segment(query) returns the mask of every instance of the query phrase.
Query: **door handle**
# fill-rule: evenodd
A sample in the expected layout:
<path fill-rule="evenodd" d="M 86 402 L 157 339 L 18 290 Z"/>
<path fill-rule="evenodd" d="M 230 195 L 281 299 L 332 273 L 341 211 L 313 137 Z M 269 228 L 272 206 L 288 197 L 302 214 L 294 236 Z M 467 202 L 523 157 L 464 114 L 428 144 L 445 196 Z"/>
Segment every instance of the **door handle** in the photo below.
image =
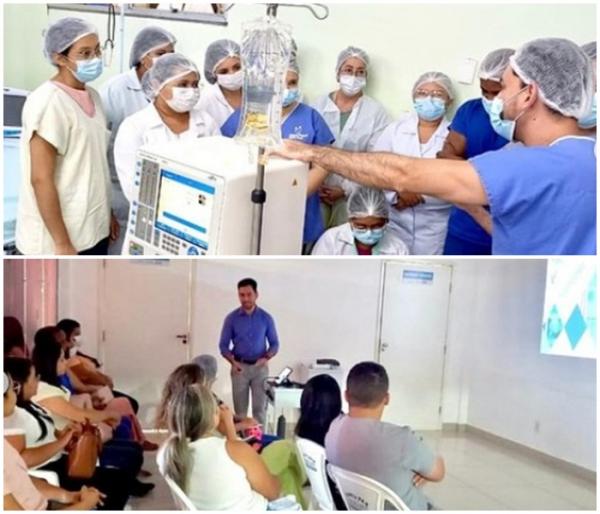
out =
<path fill-rule="evenodd" d="M 182 344 L 187 344 L 188 340 L 188 334 L 179 334 L 175 337 L 181 340 Z"/>

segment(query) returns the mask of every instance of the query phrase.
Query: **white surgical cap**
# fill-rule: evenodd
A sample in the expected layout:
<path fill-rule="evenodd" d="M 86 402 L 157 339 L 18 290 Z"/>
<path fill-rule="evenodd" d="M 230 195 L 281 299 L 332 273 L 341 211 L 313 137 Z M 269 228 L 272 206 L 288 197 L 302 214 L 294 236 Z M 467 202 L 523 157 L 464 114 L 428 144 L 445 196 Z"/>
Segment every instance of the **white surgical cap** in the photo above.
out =
<path fill-rule="evenodd" d="M 60 19 L 49 26 L 44 33 L 44 56 L 53 64 L 53 56 L 56 52 L 59 54 L 67 49 L 80 39 L 91 34 L 98 34 L 96 27 L 84 20 L 78 18 L 68 17 Z"/>
<path fill-rule="evenodd" d="M 161 47 L 176 43 L 176 38 L 169 32 L 159 27 L 151 26 L 143 29 L 138 33 L 133 43 L 130 53 L 129 66 L 130 68 L 139 64 L 144 57 L 149 53 L 154 50 Z"/>
<path fill-rule="evenodd" d="M 535 82 L 539 89 L 542 100 L 547 106 L 567 117 L 574 117 L 578 119 L 590 111 L 594 90 L 594 81 L 591 61 L 579 46 L 569 40 L 557 38 L 542 38 L 527 43 L 517 50 L 510 60 L 511 67 L 524 83 L 530 84 Z"/>
<path fill-rule="evenodd" d="M 226 59 L 230 57 L 241 57 L 241 52 L 239 44 L 234 41 L 226 39 L 221 39 L 210 44 L 205 53 L 204 68 L 204 74 L 206 79 L 210 84 L 214 84 L 218 81 L 215 72 L 216 68 Z"/>
<path fill-rule="evenodd" d="M 383 191 L 379 189 L 364 187 L 359 187 L 350 195 L 348 202 L 348 217 L 353 218 L 376 217 L 388 219 L 389 215 L 389 207 Z"/>
<path fill-rule="evenodd" d="M 338 56 L 336 67 L 336 73 L 340 74 L 339 73 L 345 61 L 351 58 L 357 58 L 363 61 L 368 68 L 370 61 L 368 54 L 363 50 L 359 48 L 350 46 L 340 52 Z"/>
<path fill-rule="evenodd" d="M 598 60 L 597 59 L 597 45 L 596 41 L 594 41 L 581 46 L 581 49 L 585 52 L 588 57 L 594 61 Z"/>
<path fill-rule="evenodd" d="M 514 49 L 502 48 L 503 49 L 498 49 L 491 52 L 485 57 L 480 66 L 479 78 L 483 80 L 489 80 L 497 82 L 501 82 L 504 73 L 509 64 L 510 57 L 515 53 Z"/>
<path fill-rule="evenodd" d="M 199 72 L 195 64 L 181 54 L 173 53 L 169 53 L 157 58 L 152 68 L 142 76 L 142 88 L 147 99 L 154 100 L 166 83 L 181 77 L 191 72 L 196 73 L 200 79 Z"/>
<path fill-rule="evenodd" d="M 450 78 L 443 73 L 439 72 L 426 72 L 418 78 L 413 87 L 413 96 L 417 90 L 425 84 L 434 82 L 442 87 L 447 93 L 451 101 L 454 99 L 454 94 L 452 86 L 452 82 Z"/>

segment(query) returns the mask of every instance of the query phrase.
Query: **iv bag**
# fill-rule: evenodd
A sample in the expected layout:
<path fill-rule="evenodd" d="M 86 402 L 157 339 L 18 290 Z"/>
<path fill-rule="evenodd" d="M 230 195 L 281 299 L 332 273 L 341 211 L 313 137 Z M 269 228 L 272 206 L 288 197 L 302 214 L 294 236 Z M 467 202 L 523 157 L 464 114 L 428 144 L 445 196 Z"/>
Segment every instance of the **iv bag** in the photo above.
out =
<path fill-rule="evenodd" d="M 281 145 L 281 116 L 283 92 L 292 49 L 291 27 L 272 17 L 267 17 L 244 24 L 241 49 L 241 56 L 244 79 L 240 123 L 236 134 L 236 138 L 248 143 L 266 147 Z"/>

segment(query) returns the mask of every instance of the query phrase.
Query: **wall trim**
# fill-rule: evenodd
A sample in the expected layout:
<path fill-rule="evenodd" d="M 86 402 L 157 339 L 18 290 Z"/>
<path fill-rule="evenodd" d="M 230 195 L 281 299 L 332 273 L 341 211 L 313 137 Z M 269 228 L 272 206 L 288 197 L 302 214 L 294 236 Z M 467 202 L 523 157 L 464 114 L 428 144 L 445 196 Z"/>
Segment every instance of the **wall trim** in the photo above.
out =
<path fill-rule="evenodd" d="M 534 449 L 520 443 L 502 437 L 487 431 L 468 424 L 450 423 L 444 423 L 441 430 L 446 433 L 468 433 L 487 441 L 491 442 L 508 449 L 517 451 L 526 457 L 534 458 L 559 470 L 596 485 L 596 472 L 562 459 L 550 455 L 539 450 Z"/>

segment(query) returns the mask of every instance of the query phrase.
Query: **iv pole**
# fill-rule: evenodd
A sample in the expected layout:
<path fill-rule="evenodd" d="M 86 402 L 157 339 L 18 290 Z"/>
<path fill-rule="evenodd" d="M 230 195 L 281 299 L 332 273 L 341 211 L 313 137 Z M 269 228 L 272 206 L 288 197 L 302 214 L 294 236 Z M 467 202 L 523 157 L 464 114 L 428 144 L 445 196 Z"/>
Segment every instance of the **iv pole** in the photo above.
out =
<path fill-rule="evenodd" d="M 265 146 L 259 146 L 258 150 L 257 173 L 255 187 L 251 194 L 251 199 L 253 206 L 253 213 L 251 243 L 250 255 L 260 255 L 261 251 L 264 205 L 266 203 L 267 195 L 264 189 L 265 165 Z M 267 5 L 267 17 L 276 18 L 279 6 L 282 5 L 287 6 L 308 8 L 317 19 L 321 20 L 327 18 L 329 10 L 324 4 L 314 4 L 325 9 L 325 16 L 319 16 L 312 7 L 308 5 L 292 4 L 281 4 L 271 3 Z"/>

